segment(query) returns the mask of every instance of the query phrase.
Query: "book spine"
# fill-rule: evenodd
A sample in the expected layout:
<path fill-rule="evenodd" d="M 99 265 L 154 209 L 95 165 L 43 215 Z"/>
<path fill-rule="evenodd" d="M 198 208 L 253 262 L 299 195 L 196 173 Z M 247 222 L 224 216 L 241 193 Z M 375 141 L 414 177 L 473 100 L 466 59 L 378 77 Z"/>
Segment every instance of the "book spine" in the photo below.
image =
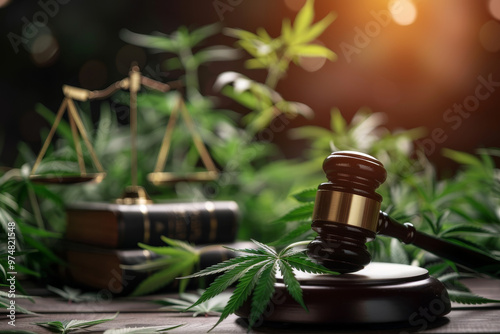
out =
<path fill-rule="evenodd" d="M 237 232 L 239 215 L 236 203 L 232 202 L 205 202 L 203 203 L 185 203 L 173 204 L 166 208 L 150 206 L 141 206 L 140 210 L 117 212 L 118 218 L 118 248 L 135 248 L 139 242 L 154 246 L 160 246 L 166 244 L 161 240 L 161 236 L 190 242 L 195 244 L 226 243 L 234 242 Z"/>

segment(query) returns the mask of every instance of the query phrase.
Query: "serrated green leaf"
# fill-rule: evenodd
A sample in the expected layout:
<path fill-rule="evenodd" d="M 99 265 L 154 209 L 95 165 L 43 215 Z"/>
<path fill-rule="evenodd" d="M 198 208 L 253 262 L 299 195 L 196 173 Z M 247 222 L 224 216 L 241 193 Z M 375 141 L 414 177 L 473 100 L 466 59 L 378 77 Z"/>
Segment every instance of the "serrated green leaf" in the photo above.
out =
<path fill-rule="evenodd" d="M 257 257 L 253 259 L 239 264 L 215 279 L 205 291 L 197 302 L 193 304 L 190 308 L 191 308 L 207 300 L 212 298 L 220 293 L 225 290 L 235 282 L 245 275 L 256 266 L 268 260 L 267 258 Z"/>
<path fill-rule="evenodd" d="M 275 221 L 275 223 L 282 223 L 298 221 L 302 221 L 309 220 L 311 219 L 314 207 L 314 203 L 307 203 L 303 205 L 293 209 L 283 216 Z"/>
<path fill-rule="evenodd" d="M 262 249 L 249 249 L 251 248 L 238 249 L 226 246 L 223 246 L 223 247 L 236 253 L 240 253 L 253 255 L 261 255 L 266 256 L 269 254 Z"/>
<path fill-rule="evenodd" d="M 338 275 L 338 273 L 333 271 L 329 270 L 323 266 L 315 263 L 311 261 L 308 257 L 303 254 L 299 254 L 287 257 L 283 260 L 287 262 L 292 267 L 297 270 L 308 273 L 317 274 L 325 274 Z"/>
<path fill-rule="evenodd" d="M 259 318 L 266 308 L 275 290 L 274 284 L 276 281 L 276 261 L 269 261 L 263 268 L 262 274 L 255 287 L 253 294 L 251 307 L 251 311 L 249 317 L 249 326 L 252 327 Z"/>
<path fill-rule="evenodd" d="M 50 330 L 54 330 L 58 331 L 63 334 L 73 330 L 79 329 L 86 328 L 99 324 L 113 320 L 118 316 L 119 312 L 117 312 L 113 317 L 109 318 L 104 318 L 93 320 L 67 320 L 57 321 L 41 322 L 35 323 L 36 325 L 47 328 Z"/>
<path fill-rule="evenodd" d="M 474 305 L 492 303 L 500 303 L 500 300 L 491 299 L 479 296 L 472 293 L 462 291 L 448 290 L 448 294 L 450 298 L 450 300 L 457 303 L 466 304 L 470 304 Z"/>
<path fill-rule="evenodd" d="M 261 249 L 267 253 L 268 255 L 277 256 L 277 254 L 275 250 L 271 247 L 262 243 L 259 242 L 253 239 L 250 240 L 255 244 Z"/>
<path fill-rule="evenodd" d="M 306 311 L 308 310 L 303 300 L 302 295 L 302 291 L 299 283 L 294 274 L 291 266 L 287 262 L 283 260 L 279 260 L 278 263 L 281 273 L 283 277 L 283 281 L 288 291 L 294 300 L 298 302 Z"/>
<path fill-rule="evenodd" d="M 310 202 L 314 202 L 316 198 L 317 190 L 317 188 L 309 188 L 311 189 L 307 189 L 300 192 L 292 195 L 297 201 L 304 203 Z"/>
<path fill-rule="evenodd" d="M 261 276 L 263 271 L 266 267 L 266 263 L 262 263 L 251 268 L 240 278 L 238 283 L 235 289 L 221 315 L 217 323 L 213 326 L 211 330 L 214 328 L 231 314 L 238 310 L 250 295 L 254 287 Z"/>
<path fill-rule="evenodd" d="M 194 278 L 199 277 L 216 274 L 233 269 L 234 268 L 242 263 L 250 261 L 258 261 L 262 259 L 261 254 L 254 256 L 253 255 L 247 256 L 241 256 L 230 259 L 220 263 L 215 264 L 198 272 L 188 276 L 180 277 L 180 279 L 189 278 Z M 238 251 L 237 249 L 233 251 Z"/>
<path fill-rule="evenodd" d="M 204 291 L 198 289 L 197 294 L 191 293 L 183 293 L 179 295 L 179 299 L 173 298 L 166 298 L 159 300 L 155 300 L 154 302 L 166 306 L 161 308 L 161 310 L 169 311 L 184 312 L 189 308 L 189 312 L 193 312 L 193 317 L 200 315 L 206 316 L 214 314 L 220 314 L 229 300 L 231 294 L 223 292 L 215 297 L 190 308 L 190 306 L 198 300 Z"/>

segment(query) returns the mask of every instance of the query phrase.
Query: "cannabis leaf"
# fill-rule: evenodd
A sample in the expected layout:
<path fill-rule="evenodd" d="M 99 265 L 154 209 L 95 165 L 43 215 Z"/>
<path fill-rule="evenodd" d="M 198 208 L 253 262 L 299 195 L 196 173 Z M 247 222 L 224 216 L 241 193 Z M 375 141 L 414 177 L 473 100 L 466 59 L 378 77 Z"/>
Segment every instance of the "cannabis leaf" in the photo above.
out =
<path fill-rule="evenodd" d="M 9 293 L 8 293 L 4 291 L 0 291 L 0 308 L 6 308 L 10 306 L 10 302 L 11 298 L 9 297 Z M 16 311 L 21 313 L 34 315 L 38 315 L 38 314 L 28 310 L 26 308 L 19 306 L 16 302 L 15 307 Z M 34 302 L 30 296 L 28 296 L 20 294 L 16 294 L 16 298 L 23 298 L 28 299 Z M 1 286 L 5 286 L 7 285 L 1 284 L 0 285 Z"/>
<path fill-rule="evenodd" d="M 183 241 L 175 240 L 162 236 L 162 240 L 169 246 L 156 247 L 150 246 L 140 243 L 140 247 L 162 256 L 152 261 L 135 265 L 121 265 L 121 268 L 126 269 L 140 271 L 150 271 L 155 270 L 155 273 L 151 275 L 140 283 L 136 289 L 132 292 L 132 296 L 143 295 L 157 290 L 171 283 L 176 277 L 185 276 L 193 272 L 196 265 L 200 259 L 200 251 Z M 188 283 L 187 280 L 180 283 L 179 288 L 180 292 L 184 291 Z"/>
<path fill-rule="evenodd" d="M 147 334 L 162 333 L 166 333 L 170 330 L 171 330 L 179 327 L 183 325 L 178 325 L 174 326 L 161 326 L 139 327 L 135 327 L 114 329 L 110 329 L 106 330 L 103 334 Z"/>
<path fill-rule="evenodd" d="M 161 308 L 161 310 L 170 311 L 185 311 L 187 307 L 193 313 L 193 317 L 200 315 L 208 316 L 209 315 L 220 315 L 229 300 L 230 294 L 228 293 L 222 293 L 209 300 L 208 300 L 193 307 L 190 306 L 197 301 L 204 292 L 204 290 L 199 289 L 196 294 L 192 293 L 182 293 L 179 295 L 179 299 L 171 298 L 166 298 L 159 300 L 155 300 L 154 302 L 165 306 Z"/>
<path fill-rule="evenodd" d="M 65 320 L 59 321 L 39 322 L 34 324 L 50 329 L 48 330 L 54 331 L 58 333 L 65 334 L 71 331 L 85 328 L 113 320 L 116 318 L 119 313 L 118 312 L 111 318 L 104 318 L 93 320 Z"/>
<path fill-rule="evenodd" d="M 65 299 L 67 299 L 69 303 L 74 302 L 76 303 L 90 301 L 97 301 L 97 294 L 93 293 L 82 293 L 81 290 L 72 288 L 64 285 L 63 290 L 49 285 L 47 288 L 48 290 L 53 292 Z"/>
<path fill-rule="evenodd" d="M 483 297 L 474 294 L 469 292 L 464 291 L 448 290 L 448 294 L 450 298 L 450 300 L 457 303 L 466 304 L 474 304 L 472 305 L 491 303 L 500 303 L 500 300 L 496 300 Z"/>
<path fill-rule="evenodd" d="M 257 245 L 258 249 L 231 249 L 243 255 L 212 266 L 192 275 L 182 278 L 190 278 L 222 273 L 209 287 L 196 302 L 191 305 L 188 310 L 218 295 L 237 281 L 236 287 L 217 322 L 211 330 L 231 314 L 238 310 L 252 294 L 251 306 L 249 318 L 249 329 L 253 326 L 262 314 L 272 297 L 275 289 L 274 285 L 276 281 L 277 270 L 281 271 L 284 283 L 291 296 L 302 306 L 306 309 L 302 296 L 302 290 L 293 270 L 319 274 L 337 274 L 319 265 L 314 263 L 303 254 L 304 249 L 298 250 L 293 247 L 305 245 L 310 241 L 305 241 L 292 244 L 278 252 L 269 246 L 254 240 L 251 241 Z"/>

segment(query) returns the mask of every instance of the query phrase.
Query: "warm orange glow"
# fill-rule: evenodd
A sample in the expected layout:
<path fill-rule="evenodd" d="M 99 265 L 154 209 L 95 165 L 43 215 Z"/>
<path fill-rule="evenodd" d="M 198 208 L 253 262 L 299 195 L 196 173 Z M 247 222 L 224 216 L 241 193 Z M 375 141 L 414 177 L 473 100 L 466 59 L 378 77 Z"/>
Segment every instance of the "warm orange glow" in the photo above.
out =
<path fill-rule="evenodd" d="M 10 2 L 12 0 L 0 0 L 0 8 L 7 6 Z"/>
<path fill-rule="evenodd" d="M 306 1 L 307 0 L 285 0 L 284 2 L 288 8 L 294 11 L 299 11 L 304 5 Z"/>
<path fill-rule="evenodd" d="M 40 34 L 34 41 L 31 47 L 30 53 L 35 64 L 39 66 L 46 66 L 50 64 L 57 58 L 59 50 L 59 45 L 56 39 L 50 34 Z"/>
<path fill-rule="evenodd" d="M 489 3 L 489 9 L 490 13 L 495 19 L 500 20 L 500 0 L 490 0 Z"/>
<path fill-rule="evenodd" d="M 485 50 L 492 52 L 496 52 L 500 50 L 500 23 L 494 20 L 490 20 L 484 24 L 481 28 L 479 33 L 479 37 L 481 44 Z"/>
<path fill-rule="evenodd" d="M 301 57 L 300 62 L 301 67 L 305 70 L 309 72 L 314 72 L 320 70 L 326 62 L 326 58 L 312 57 Z"/>
<path fill-rule="evenodd" d="M 417 14 L 417 9 L 414 3 L 410 0 L 390 0 L 388 7 L 394 21 L 396 23 L 403 26 L 412 24 L 416 20 Z"/>

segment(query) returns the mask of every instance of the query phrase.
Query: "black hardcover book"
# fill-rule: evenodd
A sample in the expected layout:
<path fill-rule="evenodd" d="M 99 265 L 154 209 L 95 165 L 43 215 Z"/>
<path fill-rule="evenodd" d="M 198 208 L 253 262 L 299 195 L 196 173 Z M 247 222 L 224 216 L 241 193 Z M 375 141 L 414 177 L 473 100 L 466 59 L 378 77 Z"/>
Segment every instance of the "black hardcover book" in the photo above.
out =
<path fill-rule="evenodd" d="M 143 205 L 139 204 L 125 205 L 121 204 L 84 202 L 70 205 L 66 209 L 67 217 L 66 240 L 103 247 L 121 249 L 136 248 L 139 242 L 154 246 L 164 245 L 161 236 L 197 244 L 231 243 L 235 241 L 239 220 L 239 211 L 237 203 L 232 201 L 207 201 L 203 202 L 182 202 L 151 204 Z"/>
<path fill-rule="evenodd" d="M 132 292 L 139 283 L 155 271 L 147 273 L 127 269 L 123 269 L 121 265 L 131 265 L 140 264 L 161 257 L 155 253 L 142 249 L 137 249 L 121 250 L 96 247 L 75 243 L 64 243 L 64 251 L 67 265 L 64 269 L 65 281 L 82 287 L 105 291 L 106 293 L 117 294 L 126 294 Z M 223 245 L 210 245 L 204 248 L 200 255 L 199 270 L 203 269 L 236 256 L 235 252 L 224 247 Z M 255 248 L 255 244 L 248 242 L 243 242 L 239 243 L 224 244 L 234 249 L 243 248 Z"/>

